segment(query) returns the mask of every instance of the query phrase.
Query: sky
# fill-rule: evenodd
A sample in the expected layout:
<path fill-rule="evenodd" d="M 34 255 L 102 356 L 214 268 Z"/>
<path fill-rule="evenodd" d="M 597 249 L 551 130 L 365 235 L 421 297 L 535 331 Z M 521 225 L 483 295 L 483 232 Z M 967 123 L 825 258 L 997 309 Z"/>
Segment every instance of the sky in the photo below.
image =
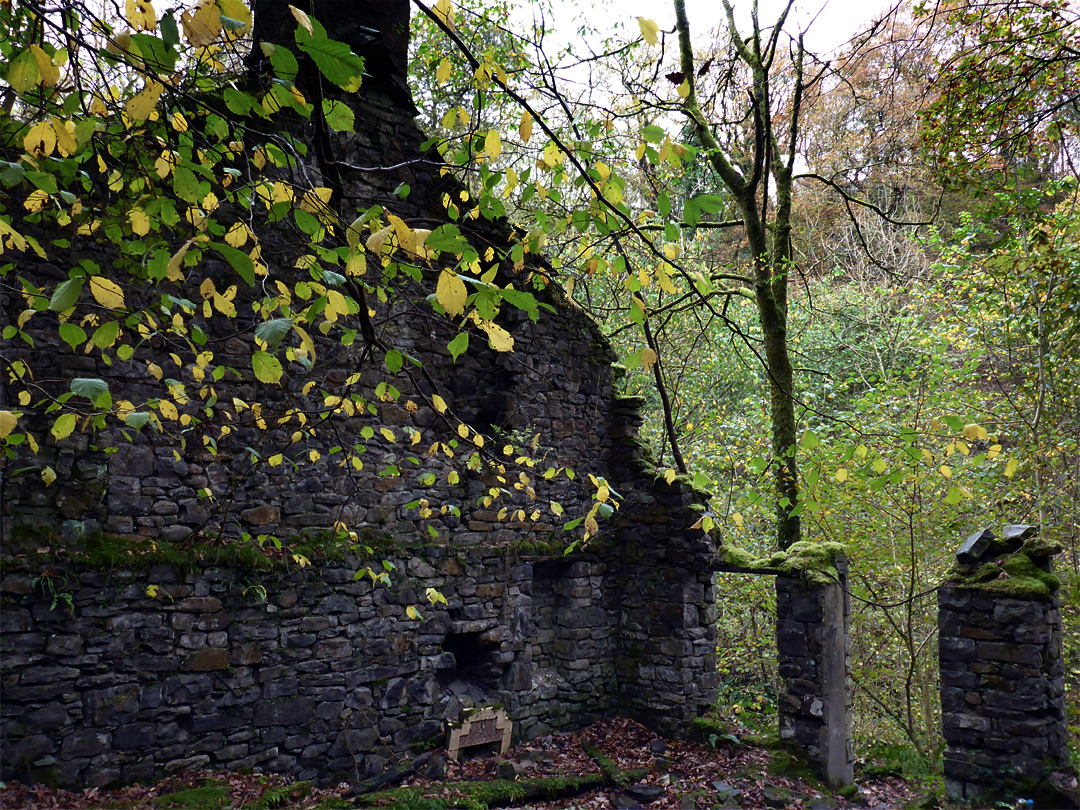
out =
<path fill-rule="evenodd" d="M 865 24 L 891 7 L 893 0 L 798 0 L 785 28 L 792 33 L 808 29 L 805 41 L 809 50 L 824 56 L 841 47 Z M 640 16 L 654 20 L 662 29 L 671 30 L 674 26 L 674 5 L 672 0 L 555 0 L 554 18 L 547 21 L 557 38 L 570 35 L 585 19 L 602 31 L 606 23 L 624 22 L 629 33 L 637 32 L 636 18 Z M 686 0 L 687 15 L 692 34 L 695 39 L 706 35 L 726 18 L 720 0 Z M 759 20 L 764 27 L 777 18 L 784 6 L 784 0 L 759 0 Z M 747 0 L 733 0 L 737 22 L 742 26 L 749 26 L 751 2 Z M 526 15 L 529 4 L 523 3 L 520 10 Z"/>

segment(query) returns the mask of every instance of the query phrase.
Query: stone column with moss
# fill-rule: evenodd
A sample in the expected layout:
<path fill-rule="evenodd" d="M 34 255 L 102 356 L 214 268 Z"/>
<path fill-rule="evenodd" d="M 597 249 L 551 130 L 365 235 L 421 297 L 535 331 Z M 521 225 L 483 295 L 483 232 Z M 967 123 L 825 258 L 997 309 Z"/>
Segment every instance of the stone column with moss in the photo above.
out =
<path fill-rule="evenodd" d="M 1052 557 L 1062 550 L 1061 545 L 1038 538 L 1035 526 L 1007 526 L 1000 540 L 989 529 L 970 536 L 957 553 L 957 561 L 938 590 L 940 679 L 946 789 L 951 797 L 977 803 L 1029 797 L 1039 806 L 1078 806 L 1075 773 L 1070 773 L 1066 737 L 1062 641 L 1057 578 L 1052 575 Z"/>
<path fill-rule="evenodd" d="M 781 680 L 778 708 L 780 739 L 807 759 L 829 784 L 835 787 L 851 784 L 853 777 L 850 694 L 848 689 L 850 634 L 849 602 L 846 585 L 847 559 L 836 543 L 811 544 L 803 542 L 774 558 L 785 558 L 775 567 L 791 571 L 776 577 L 777 610 L 776 629 L 778 669 Z"/>

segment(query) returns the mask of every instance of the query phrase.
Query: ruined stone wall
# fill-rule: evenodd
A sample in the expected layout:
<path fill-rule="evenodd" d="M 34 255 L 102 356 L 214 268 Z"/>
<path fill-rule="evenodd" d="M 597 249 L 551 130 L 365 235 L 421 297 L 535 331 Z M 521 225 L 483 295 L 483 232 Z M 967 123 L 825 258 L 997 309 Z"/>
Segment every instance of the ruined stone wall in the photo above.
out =
<path fill-rule="evenodd" d="M 150 779 L 188 767 L 258 768 L 326 782 L 370 776 L 419 749 L 445 743 L 446 721 L 457 721 L 466 707 L 495 704 L 506 707 L 518 737 L 532 737 L 595 720 L 615 704 L 612 645 L 615 615 L 602 607 L 604 560 L 586 556 L 568 564 L 567 576 L 536 576 L 533 563 L 505 549 L 452 550 L 430 546 L 390 559 L 401 573 L 391 588 L 354 577 L 361 561 L 271 574 L 215 569 L 183 575 L 163 566 L 144 572 L 54 571 L 48 589 L 18 571 L 3 576 L 0 651 L 3 664 L 2 779 L 35 779 L 67 785 L 94 785 Z M 449 604 L 430 607 L 423 598 L 426 587 L 439 588 Z M 410 619 L 405 610 L 418 605 L 424 618 Z M 50 588 L 67 595 L 53 608 Z M 161 589 L 156 599 L 146 595 L 151 582 Z M 553 592 L 536 598 L 537 583 Z"/>
<path fill-rule="evenodd" d="M 57 337 L 57 314 L 38 311 L 24 326 L 33 343 L 3 341 L 4 361 L 23 360 L 40 389 L 60 397 L 74 377 L 100 377 L 113 395 L 141 406 L 163 396 L 194 422 L 133 431 L 113 422 L 56 440 L 48 434 L 52 417 L 27 407 L 23 422 L 39 439 L 41 450 L 0 464 L 0 533 L 4 562 L 2 685 L 4 773 L 76 784 L 141 779 L 189 765 L 261 768 L 326 779 L 371 774 L 436 732 L 469 701 L 504 704 L 524 737 L 581 724 L 618 709 L 660 729 L 673 730 L 711 705 L 715 687 L 713 549 L 694 524 L 699 496 L 684 482 L 656 482 L 636 440 L 640 402 L 616 396 L 612 351 L 596 326 L 552 285 L 534 291 L 545 308 L 536 322 L 507 305 L 497 319 L 515 338 L 514 353 L 495 352 L 475 329 L 468 352 L 453 362 L 445 345 L 456 330 L 427 303 L 438 267 L 392 284 L 396 298 L 370 302 L 381 347 L 314 332 L 315 364 L 287 363 L 280 386 L 257 384 L 251 368 L 254 289 L 238 292 L 235 319 L 195 319 L 214 346 L 214 364 L 229 368 L 211 401 L 190 395 L 202 386 L 192 353 L 165 334 L 151 336 L 126 361 L 70 348 Z M 166 544 L 246 542 L 329 530 L 338 524 L 384 540 L 377 553 L 396 564 L 389 587 L 354 580 L 355 563 L 271 575 L 220 569 L 181 575 L 162 568 L 143 575 L 112 565 L 95 572 L 66 565 L 64 549 L 97 532 Z M 423 156 L 399 70 L 374 80 L 354 107 L 357 133 L 334 136 L 351 205 L 379 204 L 420 228 L 446 222 L 436 166 Z M 532 512 L 555 501 L 569 520 L 593 506 L 588 473 L 605 478 L 623 501 L 588 552 L 563 559 L 561 520 Z M 43 260 L 27 257 L 19 273 L 49 290 L 79 261 L 110 262 L 109 245 L 72 236 L 71 245 Z M 284 224 L 256 223 L 269 267 L 266 283 L 295 280 L 295 249 Z M 172 293 L 196 301 L 207 278 L 221 289 L 237 280 L 222 262 L 207 256 Z M 476 246 L 505 248 L 517 234 L 507 223 L 461 220 Z M 382 362 L 387 345 L 422 362 L 391 374 Z M 497 281 L 525 287 L 540 261 L 519 271 L 506 261 Z M 22 297 L 4 293 L 0 314 L 13 323 L 27 306 Z M 72 610 L 51 609 L 50 583 L 71 596 Z M 450 605 L 429 607 L 423 595 L 427 586 L 440 588 Z M 504 443 L 527 449 L 534 466 L 502 453 Z M 296 437 L 300 419 L 289 411 L 303 411 L 319 430 Z M 184 385 L 188 400 L 169 395 L 159 376 Z M 484 446 L 457 433 L 461 422 L 480 430 Z M 6 376 L 0 387 L 0 408 L 14 406 Z M 533 565 L 514 549 L 546 548 Z M 572 468 L 578 477 L 543 477 L 546 469 Z M 401 395 L 378 396 L 378 384 L 391 383 Z M 50 486 L 37 473 L 48 465 L 58 476 Z M 413 188 L 405 201 L 392 194 L 401 182 Z M 433 407 L 436 393 L 449 405 L 445 415 Z M 146 585 L 160 585 L 162 596 L 148 598 Z M 407 608 L 419 607 L 423 620 L 408 619 Z M 146 303 L 130 287 L 128 304 Z"/>
<path fill-rule="evenodd" d="M 1060 609 L 1056 599 L 1017 598 L 946 584 L 938 590 L 942 726 L 947 747 L 944 754 L 944 769 L 949 795 L 975 802 L 1001 798 L 1008 792 L 1028 796 L 1055 771 L 1068 769 Z"/>

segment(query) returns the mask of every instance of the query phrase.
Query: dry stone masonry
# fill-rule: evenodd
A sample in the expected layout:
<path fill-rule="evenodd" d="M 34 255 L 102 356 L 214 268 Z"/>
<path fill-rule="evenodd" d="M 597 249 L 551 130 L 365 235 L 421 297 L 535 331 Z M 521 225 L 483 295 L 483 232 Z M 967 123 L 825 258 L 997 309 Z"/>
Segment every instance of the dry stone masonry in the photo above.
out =
<path fill-rule="evenodd" d="M 1070 773 L 1067 747 L 1061 625 L 1056 579 L 1052 574 L 1052 558 L 1061 548 L 1039 540 L 1033 526 L 1007 526 L 999 541 L 989 529 L 971 536 L 957 553 L 958 563 L 938 592 L 942 722 L 945 741 L 944 767 L 947 791 L 954 797 L 978 803 L 1018 797 L 1036 798 L 1036 806 L 1076 806 L 1075 775 Z"/>
<path fill-rule="evenodd" d="M 802 577 L 778 576 L 776 582 L 777 604 L 776 642 L 781 689 L 778 704 L 780 737 L 805 753 L 810 763 L 833 787 L 851 784 L 853 777 L 853 755 L 850 733 L 851 704 L 849 687 L 850 611 L 846 587 L 846 564 L 842 558 L 834 562 L 839 575 L 839 581 L 820 582 Z"/>
<path fill-rule="evenodd" d="M 188 767 L 257 768 L 322 780 L 364 778 L 445 738 L 446 725 L 472 706 L 501 705 L 519 740 L 582 725 L 618 711 L 672 733 L 713 706 L 716 686 L 714 573 L 725 568 L 713 539 L 694 529 L 704 498 L 684 480 L 658 481 L 637 438 L 641 401 L 619 397 L 614 353 L 597 328 L 553 284 L 535 293 L 545 308 L 539 320 L 506 306 L 498 322 L 515 337 L 514 353 L 495 352 L 476 334 L 467 353 L 453 362 L 445 345 L 456 332 L 424 302 L 438 271 L 426 271 L 396 302 L 373 303 L 382 341 L 423 362 L 424 374 L 391 373 L 360 339 L 348 344 L 315 333 L 316 366 L 288 363 L 280 388 L 258 385 L 250 368 L 254 315 L 241 290 L 234 321 L 201 324 L 215 345 L 214 362 L 237 370 L 217 383 L 217 403 L 177 403 L 190 416 L 210 406 L 216 443 L 147 429 L 137 434 L 115 425 L 55 441 L 45 416 L 25 418 L 41 439 L 41 454 L 0 468 L 0 540 L 5 557 L 0 586 L 1 778 L 39 779 L 63 785 L 96 785 L 150 779 Z M 335 34 L 367 57 L 371 73 L 353 107 L 358 129 L 333 144 L 347 171 L 344 195 L 362 208 L 374 203 L 426 227 L 446 220 L 436 162 L 423 153 L 405 80 L 408 3 L 316 0 L 315 17 L 335 20 Z M 844 644 L 819 627 L 842 627 L 829 589 L 801 590 L 794 580 L 785 586 L 793 615 L 818 646 L 783 652 L 796 742 L 823 764 L 844 747 L 820 732 L 816 697 L 824 685 L 842 682 Z M 41 311 L 25 325 L 35 344 L 0 344 L 6 362 L 20 361 L 58 397 L 72 377 L 102 378 L 116 401 L 148 402 L 163 394 L 147 366 L 170 351 L 158 336 L 143 342 L 128 362 L 73 352 L 58 338 L 54 315 Z M 177 553 L 195 542 L 256 552 L 256 545 L 329 536 L 338 523 L 359 532 L 356 549 L 340 561 L 304 567 L 281 553 L 276 566 L 130 565 L 133 555 Z M 622 500 L 597 540 L 565 557 L 561 521 L 522 519 L 518 511 L 557 501 L 569 516 L 588 512 L 596 489 L 581 485 L 589 472 L 604 479 Z M 455 425 L 433 407 L 436 393 L 458 419 L 484 433 L 489 450 L 511 442 L 541 460 L 538 470 L 520 464 L 505 474 L 450 458 L 441 449 L 462 444 Z M 296 425 L 278 421 L 292 408 L 318 414 L 356 390 L 371 395 L 380 383 L 391 383 L 401 395 L 340 404 L 329 428 L 293 441 Z M 296 257 L 287 230 L 256 222 L 272 279 L 289 277 Z M 481 220 L 461 227 L 479 246 L 504 247 L 519 236 L 508 224 Z M 68 551 L 100 537 L 131 545 L 92 565 L 70 559 Z M 257 35 L 275 39 L 288 3 L 255 2 Z M 46 287 L 65 277 L 66 269 L 28 256 L 19 273 Z M 187 278 L 192 299 L 205 279 L 232 284 L 229 268 L 207 258 Z M 75 237 L 63 260 L 109 263 L 108 246 Z M 499 282 L 525 285 L 531 272 L 551 274 L 541 259 L 523 269 L 501 266 Z M 18 467 L 48 464 L 58 476 L 50 487 L 37 474 L 11 476 Z M 195 390 L 189 356 L 168 372 Z M 4 319 L 17 320 L 24 302 L 9 296 L 0 301 Z M 547 466 L 577 470 L 578 481 L 541 476 Z M 820 720 L 835 730 L 847 720 L 827 710 Z M 339 464 L 342 452 L 359 447 L 357 464 Z M 412 188 L 405 201 L 392 193 L 402 183 Z M 0 406 L 12 406 L 5 379 Z M 223 413 L 238 401 L 260 405 Z M 421 451 L 404 440 L 419 431 Z M 365 572 L 389 573 L 388 585 Z M 429 587 L 446 597 L 430 603 Z"/>

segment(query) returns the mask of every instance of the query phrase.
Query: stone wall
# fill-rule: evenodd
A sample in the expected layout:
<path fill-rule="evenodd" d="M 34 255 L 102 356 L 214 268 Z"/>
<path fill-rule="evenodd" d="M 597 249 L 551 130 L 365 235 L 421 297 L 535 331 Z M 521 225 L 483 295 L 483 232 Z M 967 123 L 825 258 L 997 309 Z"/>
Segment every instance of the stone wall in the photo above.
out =
<path fill-rule="evenodd" d="M 604 607 L 606 562 L 590 555 L 561 565 L 557 573 L 503 549 L 452 550 L 430 546 L 390 560 L 400 573 L 391 587 L 354 577 L 362 562 L 270 574 L 218 569 L 183 575 L 162 566 L 146 572 L 54 571 L 50 587 L 71 597 L 52 607 L 51 593 L 27 574 L 8 573 L 0 584 L 4 605 L 0 616 L 3 683 L 3 777 L 85 786 L 148 779 L 189 767 L 258 768 L 326 782 L 370 776 L 422 747 L 443 743 L 447 721 L 457 721 L 466 707 L 495 704 L 506 707 L 518 737 L 532 737 L 595 720 L 615 706 L 613 611 Z M 440 588 L 448 604 L 430 607 L 423 597 L 426 587 Z M 420 606 L 422 619 L 409 618 L 407 608 Z M 148 583 L 161 588 L 155 599 L 146 594 Z"/>
<path fill-rule="evenodd" d="M 974 802 L 987 802 L 1016 796 L 1037 798 L 1037 806 L 1073 806 L 1077 798 L 1075 774 L 1071 774 L 1067 747 L 1060 609 L 1049 561 L 1058 549 L 1038 546 L 1031 527 L 1006 527 L 1004 542 L 995 542 L 992 531 L 973 535 L 957 555 L 961 559 L 951 578 L 938 589 L 938 613 L 942 731 L 947 746 L 943 759 L 947 791 L 951 796 Z M 1071 789 L 1071 801 L 1059 804 Z"/>
<path fill-rule="evenodd" d="M 839 583 L 820 583 L 800 577 L 780 576 L 776 578 L 777 611 L 776 628 L 778 671 L 781 681 L 778 709 L 780 738 L 805 753 L 811 765 L 833 786 L 842 786 L 853 782 L 853 755 L 851 739 L 851 699 L 849 687 L 850 611 L 846 587 L 846 566 L 843 560 L 836 560 L 835 565 L 841 579 Z"/>

